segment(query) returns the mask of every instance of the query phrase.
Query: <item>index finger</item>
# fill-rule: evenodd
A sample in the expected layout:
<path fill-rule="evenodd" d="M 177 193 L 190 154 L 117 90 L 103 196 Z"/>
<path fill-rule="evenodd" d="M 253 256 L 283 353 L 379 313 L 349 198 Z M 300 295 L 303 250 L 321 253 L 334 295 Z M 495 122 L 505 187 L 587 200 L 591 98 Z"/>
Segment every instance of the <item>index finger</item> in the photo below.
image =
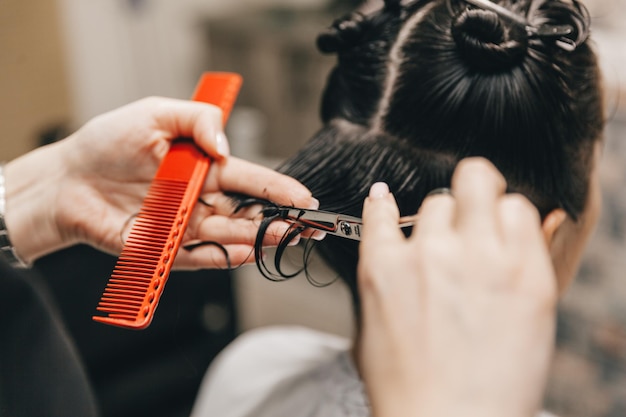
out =
<path fill-rule="evenodd" d="M 233 157 L 211 164 L 205 184 L 204 192 L 222 191 L 240 193 L 253 197 L 264 199 L 282 205 L 315 209 L 319 208 L 319 203 L 307 188 L 295 179 L 277 172 L 269 168 Z"/>
<path fill-rule="evenodd" d="M 506 182 L 500 172 L 487 160 L 483 158 L 468 158 L 459 163 L 453 175 L 452 182 L 452 191 L 457 204 L 456 217 L 456 225 L 459 229 L 463 229 L 482 234 L 489 233 L 497 233 L 497 199 L 505 192 Z"/>

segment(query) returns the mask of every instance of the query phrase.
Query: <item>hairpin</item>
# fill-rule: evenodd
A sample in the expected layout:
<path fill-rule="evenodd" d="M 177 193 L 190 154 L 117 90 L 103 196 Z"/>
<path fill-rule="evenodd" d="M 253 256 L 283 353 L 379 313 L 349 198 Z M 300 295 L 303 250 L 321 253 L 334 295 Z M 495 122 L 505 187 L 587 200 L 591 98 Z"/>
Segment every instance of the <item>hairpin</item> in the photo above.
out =
<path fill-rule="evenodd" d="M 568 37 L 574 32 L 574 28 L 570 25 L 557 25 L 543 24 L 537 28 L 533 26 L 523 17 L 489 0 L 464 0 L 465 2 L 482 9 L 492 11 L 501 17 L 509 20 L 523 27 L 529 36 L 535 36 L 543 38 L 555 38 L 555 44 L 564 50 L 570 52 L 575 50 L 577 46 L 576 41 Z"/>

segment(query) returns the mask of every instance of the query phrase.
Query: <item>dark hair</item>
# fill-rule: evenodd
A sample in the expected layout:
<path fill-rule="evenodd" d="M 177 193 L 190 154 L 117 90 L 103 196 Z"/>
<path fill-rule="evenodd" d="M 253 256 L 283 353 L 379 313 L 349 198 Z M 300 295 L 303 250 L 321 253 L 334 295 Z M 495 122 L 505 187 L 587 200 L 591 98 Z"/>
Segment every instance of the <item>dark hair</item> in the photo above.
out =
<path fill-rule="evenodd" d="M 492 161 L 507 179 L 510 190 L 523 193 L 536 205 L 543 217 L 554 208 L 562 208 L 575 220 L 583 211 L 587 196 L 594 144 L 601 134 L 604 124 L 600 77 L 595 55 L 588 42 L 588 17 L 583 5 L 574 0 L 568 3 L 558 0 L 505 0 L 497 4 L 521 19 L 526 25 L 495 12 L 474 7 L 461 0 L 418 0 L 402 5 L 397 1 L 387 1 L 384 7 L 371 15 L 353 14 L 337 21 L 317 39 L 322 52 L 337 54 L 338 62 L 330 75 L 322 98 L 321 115 L 324 126 L 303 148 L 278 169 L 308 187 L 319 201 L 321 209 L 359 216 L 370 186 L 377 181 L 388 182 L 403 215 L 414 214 L 429 191 L 449 185 L 453 170 L 460 159 L 471 156 L 482 156 Z M 328 263 L 349 284 L 358 308 L 356 281 L 358 246 L 355 242 L 329 236 L 316 247 Z"/>

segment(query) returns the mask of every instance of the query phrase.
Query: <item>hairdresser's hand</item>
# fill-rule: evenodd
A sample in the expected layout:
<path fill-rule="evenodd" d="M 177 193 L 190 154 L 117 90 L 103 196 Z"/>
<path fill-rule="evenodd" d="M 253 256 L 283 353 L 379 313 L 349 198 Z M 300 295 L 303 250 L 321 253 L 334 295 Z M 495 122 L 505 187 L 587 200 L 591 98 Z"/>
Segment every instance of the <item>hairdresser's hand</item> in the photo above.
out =
<path fill-rule="evenodd" d="M 526 199 L 518 195 L 504 195 L 505 181 L 493 166 L 484 159 L 470 159 L 461 162 L 453 176 L 452 195 L 428 196 L 420 210 L 418 224 L 408 240 L 398 230 L 398 210 L 392 195 L 379 185 L 375 186 L 366 202 L 363 215 L 364 229 L 360 251 L 359 282 L 362 303 L 363 327 L 358 354 L 360 367 L 369 392 L 376 417 L 415 416 L 533 417 L 540 406 L 553 343 L 557 293 L 554 272 L 541 232 L 539 214 Z"/>
<path fill-rule="evenodd" d="M 242 217 L 245 213 L 232 216 L 233 207 L 228 205 L 226 198 L 217 198 L 225 191 L 237 192 L 272 200 L 279 203 L 308 207 L 316 203 L 307 189 L 296 181 L 271 170 L 228 156 L 228 144 L 222 130 L 220 110 L 213 106 L 196 102 L 159 98 L 148 98 L 99 116 L 65 140 L 32 152 L 8 164 L 5 169 L 7 184 L 7 220 L 11 238 L 19 254 L 29 261 L 60 248 L 82 242 L 116 255 L 122 248 L 120 233 L 131 216 L 138 211 L 152 179 L 172 140 L 178 137 L 192 137 L 213 159 L 203 192 L 214 201 L 223 202 L 210 209 L 198 204 L 184 240 L 216 241 L 227 247 L 232 265 L 254 261 L 250 255 L 256 234 L 256 223 Z M 225 267 L 226 261 L 221 249 L 206 245 L 191 252 L 180 250 L 175 266 L 184 268 Z M 277 224 L 274 231 L 279 237 L 286 225 Z M 270 234 L 265 243 L 274 244 Z"/>

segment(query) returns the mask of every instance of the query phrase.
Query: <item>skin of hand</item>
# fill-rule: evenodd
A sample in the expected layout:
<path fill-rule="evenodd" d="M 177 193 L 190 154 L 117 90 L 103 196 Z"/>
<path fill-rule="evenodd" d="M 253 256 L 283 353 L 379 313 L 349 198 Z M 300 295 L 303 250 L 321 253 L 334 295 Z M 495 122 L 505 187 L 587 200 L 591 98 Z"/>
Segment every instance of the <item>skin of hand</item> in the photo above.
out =
<path fill-rule="evenodd" d="M 228 156 L 228 144 L 222 130 L 221 111 L 213 105 L 189 101 L 151 97 L 130 104 L 94 118 L 72 135 L 57 143 L 37 149 L 5 165 L 7 190 L 6 221 L 12 242 L 21 258 L 30 262 L 48 253 L 78 243 L 86 243 L 109 253 L 118 254 L 123 246 L 120 233 L 131 216 L 138 211 L 162 159 L 168 151 L 170 142 L 179 137 L 193 137 L 196 142 L 213 160 L 203 190 L 203 197 L 219 202 L 212 207 L 197 204 L 182 243 L 197 241 L 217 241 L 227 248 L 232 266 L 255 261 L 251 255 L 258 226 L 249 209 L 233 215 L 233 207 L 223 192 L 236 192 L 294 206 L 316 208 L 318 204 L 305 187 L 293 179 L 266 168 Z M 226 260 L 222 250 L 214 246 L 204 246 L 191 251 L 179 250 L 175 265 L 179 269 L 226 267 Z M 288 225 L 278 223 L 270 232 L 264 244 L 271 245 L 276 243 Z"/>
<path fill-rule="evenodd" d="M 505 194 L 505 180 L 492 164 L 480 157 L 462 160 L 455 172 L 452 183 L 452 196 L 443 194 L 430 196 L 423 202 L 413 234 L 407 240 L 397 227 L 399 214 L 395 201 L 384 184 L 375 184 L 366 200 L 363 214 L 364 228 L 360 250 L 359 277 L 363 323 L 355 353 L 361 374 L 366 384 L 374 415 L 378 417 L 413 416 L 433 417 L 490 416 L 526 417 L 535 416 L 540 407 L 554 342 L 557 290 L 554 271 L 542 232 L 538 212 L 522 195 Z"/>

